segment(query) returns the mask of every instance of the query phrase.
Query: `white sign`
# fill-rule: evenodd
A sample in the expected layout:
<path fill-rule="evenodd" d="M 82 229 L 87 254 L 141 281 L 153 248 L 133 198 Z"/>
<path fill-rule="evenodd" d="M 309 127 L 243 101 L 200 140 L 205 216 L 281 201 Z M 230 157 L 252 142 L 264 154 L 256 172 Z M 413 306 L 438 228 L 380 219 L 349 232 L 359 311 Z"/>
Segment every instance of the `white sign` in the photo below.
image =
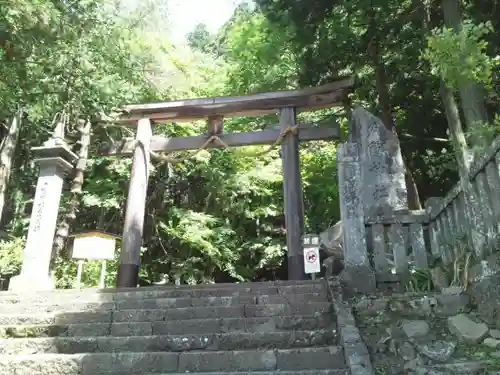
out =
<path fill-rule="evenodd" d="M 320 260 L 319 247 L 305 247 L 303 251 L 304 257 L 304 270 L 306 274 L 311 274 L 318 273 L 321 271 L 320 264 Z"/>
<path fill-rule="evenodd" d="M 112 237 L 105 238 L 97 236 L 88 236 L 84 237 L 76 237 L 74 240 L 72 257 L 75 259 L 100 260 L 110 260 L 114 259 L 115 251 L 115 246 L 116 240 Z"/>

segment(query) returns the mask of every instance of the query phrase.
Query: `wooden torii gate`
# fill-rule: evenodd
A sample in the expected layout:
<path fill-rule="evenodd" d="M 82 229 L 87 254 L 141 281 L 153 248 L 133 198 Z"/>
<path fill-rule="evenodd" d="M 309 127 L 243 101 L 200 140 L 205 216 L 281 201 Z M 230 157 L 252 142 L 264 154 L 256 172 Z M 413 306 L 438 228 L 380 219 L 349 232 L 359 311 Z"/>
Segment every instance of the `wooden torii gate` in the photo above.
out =
<path fill-rule="evenodd" d="M 211 148 L 257 145 L 272 145 L 282 136 L 281 149 L 283 164 L 284 205 L 288 258 L 288 278 L 298 280 L 305 278 L 303 267 L 302 238 L 304 230 L 303 205 L 299 153 L 299 142 L 306 141 L 336 139 L 340 139 L 340 130 L 338 125 L 316 127 L 311 124 L 296 124 L 296 112 L 317 110 L 344 104 L 347 92 L 354 84 L 352 77 L 317 87 L 293 91 L 285 91 L 244 96 L 185 100 L 146 104 L 128 105 L 116 121 L 124 125 L 137 127 L 136 138 L 129 138 L 115 144 L 108 145 L 100 151 L 102 155 L 133 155 L 133 163 L 126 208 L 122 247 L 116 287 L 136 287 L 138 279 L 148 179 L 149 175 L 148 167 L 151 155 L 186 150 L 195 150 L 205 146 Z M 244 116 L 256 116 L 279 112 L 279 125 L 260 131 L 253 132 L 223 133 L 223 117 Z M 179 137 L 169 138 L 152 135 L 152 126 L 156 122 L 181 121 L 189 121 L 207 119 L 207 133 L 199 136 Z"/>

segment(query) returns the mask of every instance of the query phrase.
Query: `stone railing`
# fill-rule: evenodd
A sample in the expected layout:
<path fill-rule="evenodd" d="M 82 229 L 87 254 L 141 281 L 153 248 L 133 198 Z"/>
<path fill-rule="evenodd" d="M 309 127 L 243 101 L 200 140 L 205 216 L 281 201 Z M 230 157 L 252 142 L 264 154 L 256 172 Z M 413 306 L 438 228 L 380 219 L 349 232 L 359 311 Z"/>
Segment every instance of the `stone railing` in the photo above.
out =
<path fill-rule="evenodd" d="M 429 255 L 440 256 L 445 264 L 455 261 L 455 253 L 460 246 L 467 247 L 466 251 L 473 249 L 479 259 L 483 260 L 499 247 L 500 227 L 500 137 L 498 137 L 471 169 L 469 177 L 470 184 L 467 193 L 463 191 L 461 182 L 457 183 L 444 198 L 431 198 L 425 203 L 426 209 L 417 211 L 401 210 L 365 218 L 366 248 L 378 281 L 394 279 L 392 275 L 404 275 L 412 268 L 428 268 Z"/>
<path fill-rule="evenodd" d="M 338 146 L 337 157 L 342 237 L 342 245 L 345 268 L 343 274 L 354 290 L 360 292 L 368 292 L 374 289 L 377 281 L 388 275 L 388 279 L 394 279 L 393 274 L 400 275 L 408 272 L 412 268 L 428 268 L 431 262 L 428 254 L 439 255 L 445 263 L 453 262 L 458 248 L 460 252 L 473 250 L 479 260 L 483 261 L 498 247 L 497 240 L 500 230 L 498 225 L 500 221 L 500 138 L 499 136 L 474 164 L 466 181 L 461 181 L 443 198 L 432 198 L 427 201 L 425 210 L 411 211 L 407 209 L 404 166 L 397 138 L 386 129 L 382 121 L 362 108 L 356 108 L 352 113 L 348 140 Z M 380 215 L 372 215 L 375 209 L 385 213 Z"/>
<path fill-rule="evenodd" d="M 431 254 L 440 254 L 445 262 L 453 261 L 453 250 L 457 245 L 457 241 L 467 241 L 469 246 L 474 249 L 479 259 L 484 259 L 498 248 L 498 238 L 500 231 L 500 135 L 494 141 L 484 154 L 473 164 L 469 177 L 470 184 L 465 192 L 460 182 L 455 185 L 444 198 L 431 198 L 426 203 L 426 208 L 429 215 L 429 238 Z"/>
<path fill-rule="evenodd" d="M 389 281 L 388 277 L 395 274 L 400 275 L 407 274 L 412 267 L 419 268 L 428 268 L 428 246 L 426 245 L 427 229 L 429 221 L 429 214 L 424 210 L 413 211 L 405 210 L 395 211 L 391 214 L 377 215 L 369 217 L 365 217 L 365 228 L 368 253 L 378 281 Z"/>

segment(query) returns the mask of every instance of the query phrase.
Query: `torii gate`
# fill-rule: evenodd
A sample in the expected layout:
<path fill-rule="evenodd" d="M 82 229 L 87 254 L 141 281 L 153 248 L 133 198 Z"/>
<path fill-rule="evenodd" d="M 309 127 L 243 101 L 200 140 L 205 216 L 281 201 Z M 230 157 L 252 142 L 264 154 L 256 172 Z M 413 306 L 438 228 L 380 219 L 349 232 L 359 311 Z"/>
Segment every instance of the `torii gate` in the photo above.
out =
<path fill-rule="evenodd" d="M 257 94 L 244 96 L 186 100 L 125 106 L 122 114 L 114 120 L 119 124 L 137 128 L 135 139 L 129 138 L 115 144 L 108 145 L 101 150 L 101 155 L 133 155 L 133 161 L 126 209 L 119 269 L 116 287 L 136 287 L 138 282 L 148 179 L 150 154 L 209 148 L 261 145 L 271 145 L 280 139 L 283 164 L 284 203 L 288 261 L 288 278 L 298 280 L 305 278 L 303 267 L 302 236 L 304 231 L 303 202 L 299 154 L 299 142 L 306 141 L 340 139 L 340 126 L 315 126 L 311 124 L 296 124 L 296 112 L 317 110 L 344 104 L 348 90 L 354 85 L 354 78 L 347 78 L 317 87 L 300 90 Z M 75 155 L 69 154 L 65 145 L 48 145 L 41 147 L 37 161 L 41 166 L 35 201 L 21 274 L 15 288 L 39 286 L 40 290 L 50 288 L 48 277 L 51 249 L 51 239 L 55 232 L 57 212 L 62 186 L 62 178 L 75 162 Z M 253 132 L 223 133 L 223 117 L 264 115 L 279 112 L 279 125 L 260 131 Z M 152 135 L 152 127 L 155 123 L 173 121 L 179 122 L 207 119 L 207 133 L 199 136 L 166 138 Z M 45 221 L 43 231 L 37 227 L 37 211 L 50 210 L 52 219 Z M 45 193 L 48 181 L 55 186 L 50 188 L 51 208 L 47 207 Z M 39 237 L 45 235 L 42 250 Z M 39 260 L 43 260 L 43 268 Z"/>
<path fill-rule="evenodd" d="M 296 119 L 296 112 L 316 110 L 343 104 L 346 97 L 347 89 L 353 86 L 354 80 L 349 78 L 318 87 L 300 90 L 258 94 L 245 96 L 198 99 L 126 106 L 123 113 L 116 121 L 122 124 L 137 127 L 136 139 L 126 139 L 118 144 L 110 145 L 103 155 L 133 154 L 133 162 L 123 232 L 123 242 L 117 279 L 117 287 L 133 287 L 137 286 L 140 261 L 140 249 L 142 240 L 150 153 L 166 153 L 185 150 L 196 150 L 203 146 L 210 137 L 223 142 L 210 142 L 206 147 L 213 148 L 272 144 L 285 132 L 281 146 L 283 165 L 284 202 L 288 263 L 288 278 L 297 280 L 304 279 L 302 245 L 302 236 L 304 232 L 303 202 L 298 142 L 305 141 L 336 139 L 341 138 L 339 125 L 315 127 L 311 124 L 298 125 L 296 132 L 288 132 L 289 128 L 297 126 Z M 252 116 L 261 115 L 279 112 L 279 126 L 256 132 L 223 133 L 223 118 L 235 116 Z M 169 138 L 158 136 L 152 136 L 152 127 L 155 122 L 180 121 L 207 119 L 207 134 L 198 136 Z M 137 147 L 139 141 L 144 147 Z"/>

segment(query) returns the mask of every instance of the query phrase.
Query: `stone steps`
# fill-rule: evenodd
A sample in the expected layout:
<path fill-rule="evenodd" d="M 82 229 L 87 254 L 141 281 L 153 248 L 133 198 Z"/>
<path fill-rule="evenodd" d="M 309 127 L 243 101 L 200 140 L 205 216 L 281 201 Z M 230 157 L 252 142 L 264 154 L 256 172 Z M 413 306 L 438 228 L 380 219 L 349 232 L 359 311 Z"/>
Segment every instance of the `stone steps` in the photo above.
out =
<path fill-rule="evenodd" d="M 190 287 L 186 286 L 174 287 L 170 286 L 135 288 L 119 289 L 61 290 L 49 292 L 39 292 L 31 294 L 25 293 L 0 292 L 0 304 L 39 303 L 71 301 L 98 302 L 111 302 L 134 299 L 189 298 L 219 297 L 230 296 L 283 295 L 305 294 L 319 292 L 327 293 L 323 280 L 305 282 L 301 284 L 295 283 L 287 284 L 283 283 L 256 283 L 234 284 L 218 284 L 198 285 Z"/>
<path fill-rule="evenodd" d="M 92 337 L 22 338 L 0 339 L 0 354 L 30 354 L 53 353 L 68 354 L 106 352 L 156 352 L 169 351 L 176 352 L 198 350 L 216 351 L 246 349 L 285 349 L 301 347 L 324 346 L 335 344 L 336 340 L 335 331 L 329 330 L 274 332 L 238 332 L 215 334 L 194 334 L 153 336 L 103 337 Z"/>
<path fill-rule="evenodd" d="M 194 372 L 194 373 L 207 372 L 270 371 L 325 370 L 345 368 L 343 350 L 337 346 L 293 349 L 218 351 L 164 352 L 139 352 L 70 354 L 6 355 L 0 355 L 0 375 L 118 375 L 146 374 L 153 373 L 164 374 Z"/>
<path fill-rule="evenodd" d="M 351 375 L 347 369 L 343 369 L 341 370 L 310 370 L 288 371 L 283 371 L 279 370 L 275 372 L 261 371 L 255 371 L 233 372 L 224 372 L 224 375 Z M 204 372 L 202 373 L 197 373 L 197 375 L 221 375 L 221 372 L 212 372 L 208 373 Z M 186 375 L 184 374 L 173 373 L 169 375 Z M 150 375 L 166 375 L 164 374 L 147 374 Z"/>
<path fill-rule="evenodd" d="M 9 304 L 2 304 L 1 313 L 18 313 L 22 311 L 26 314 L 58 312 L 59 311 L 74 311 L 111 310 L 151 309 L 201 307 L 224 307 L 253 304 L 258 305 L 297 303 L 324 302 L 326 297 L 324 292 L 312 292 L 314 293 L 282 295 L 277 294 L 265 295 L 230 296 L 208 297 L 195 298 L 191 297 L 173 298 L 164 298 L 132 299 L 118 300 L 115 302 L 93 302 L 64 300 L 59 303 L 55 303 L 51 302 L 34 304 L 25 302 Z"/>
<path fill-rule="evenodd" d="M 0 313 L 0 325 L 30 325 L 45 324 L 105 323 L 120 322 L 147 322 L 179 320 L 221 318 L 231 318 L 238 317 L 242 318 L 267 317 L 285 315 L 293 316 L 298 315 L 312 315 L 323 314 L 331 312 L 331 305 L 327 302 L 313 302 L 306 304 L 299 303 L 287 304 L 249 305 L 221 306 L 154 309 L 112 310 L 73 312 L 57 312 L 42 314 Z"/>
<path fill-rule="evenodd" d="M 296 330 L 319 330 L 328 328 L 335 324 L 333 315 L 304 315 L 302 316 L 286 316 L 250 318 L 197 319 L 174 321 L 119 323 L 87 323 L 60 325 L 42 325 L 0 326 L 0 337 L 7 338 L 42 337 L 73 337 L 96 336 L 142 336 L 171 334 L 175 335 L 200 334 L 211 334 L 235 332 L 266 332 Z"/>
<path fill-rule="evenodd" d="M 202 375 L 230 374 L 237 375 L 347 375 L 343 348 L 337 346 L 336 319 L 323 281 L 308 282 L 289 282 L 167 287 L 154 287 L 114 290 L 57 291 L 33 294 L 0 293 L 0 375 L 157 375 L 195 373 Z"/>
<path fill-rule="evenodd" d="M 277 287 L 298 286 L 300 287 L 312 285 L 324 285 L 325 281 L 321 279 L 315 280 L 283 280 L 255 282 L 221 283 L 192 284 L 183 284 L 177 285 L 171 284 L 146 286 L 138 288 L 134 287 L 114 288 L 106 288 L 102 289 L 98 288 L 72 289 L 59 289 L 47 291 L 38 291 L 32 294 L 52 295 L 73 294 L 78 293 L 82 294 L 107 293 L 120 293 L 133 292 L 149 290 L 162 290 L 166 289 L 173 290 L 210 289 L 230 289 L 234 290 L 242 288 L 250 288 L 256 290 L 271 287 Z M 6 296 L 16 296 L 29 294 L 25 291 L 20 292 L 12 291 L 2 291 L 0 294 Z"/>
<path fill-rule="evenodd" d="M 279 370 L 275 372 L 262 371 L 228 372 L 224 372 L 224 375 L 350 375 L 349 371 L 345 369 L 341 370 L 311 370 L 289 371 L 281 371 Z M 197 373 L 197 375 L 221 375 L 221 372 L 212 372 L 208 373 L 204 372 L 205 373 Z M 173 373 L 169 375 L 186 375 L 184 374 L 177 374 Z M 164 374 L 147 374 L 150 375 L 166 375 Z"/>

